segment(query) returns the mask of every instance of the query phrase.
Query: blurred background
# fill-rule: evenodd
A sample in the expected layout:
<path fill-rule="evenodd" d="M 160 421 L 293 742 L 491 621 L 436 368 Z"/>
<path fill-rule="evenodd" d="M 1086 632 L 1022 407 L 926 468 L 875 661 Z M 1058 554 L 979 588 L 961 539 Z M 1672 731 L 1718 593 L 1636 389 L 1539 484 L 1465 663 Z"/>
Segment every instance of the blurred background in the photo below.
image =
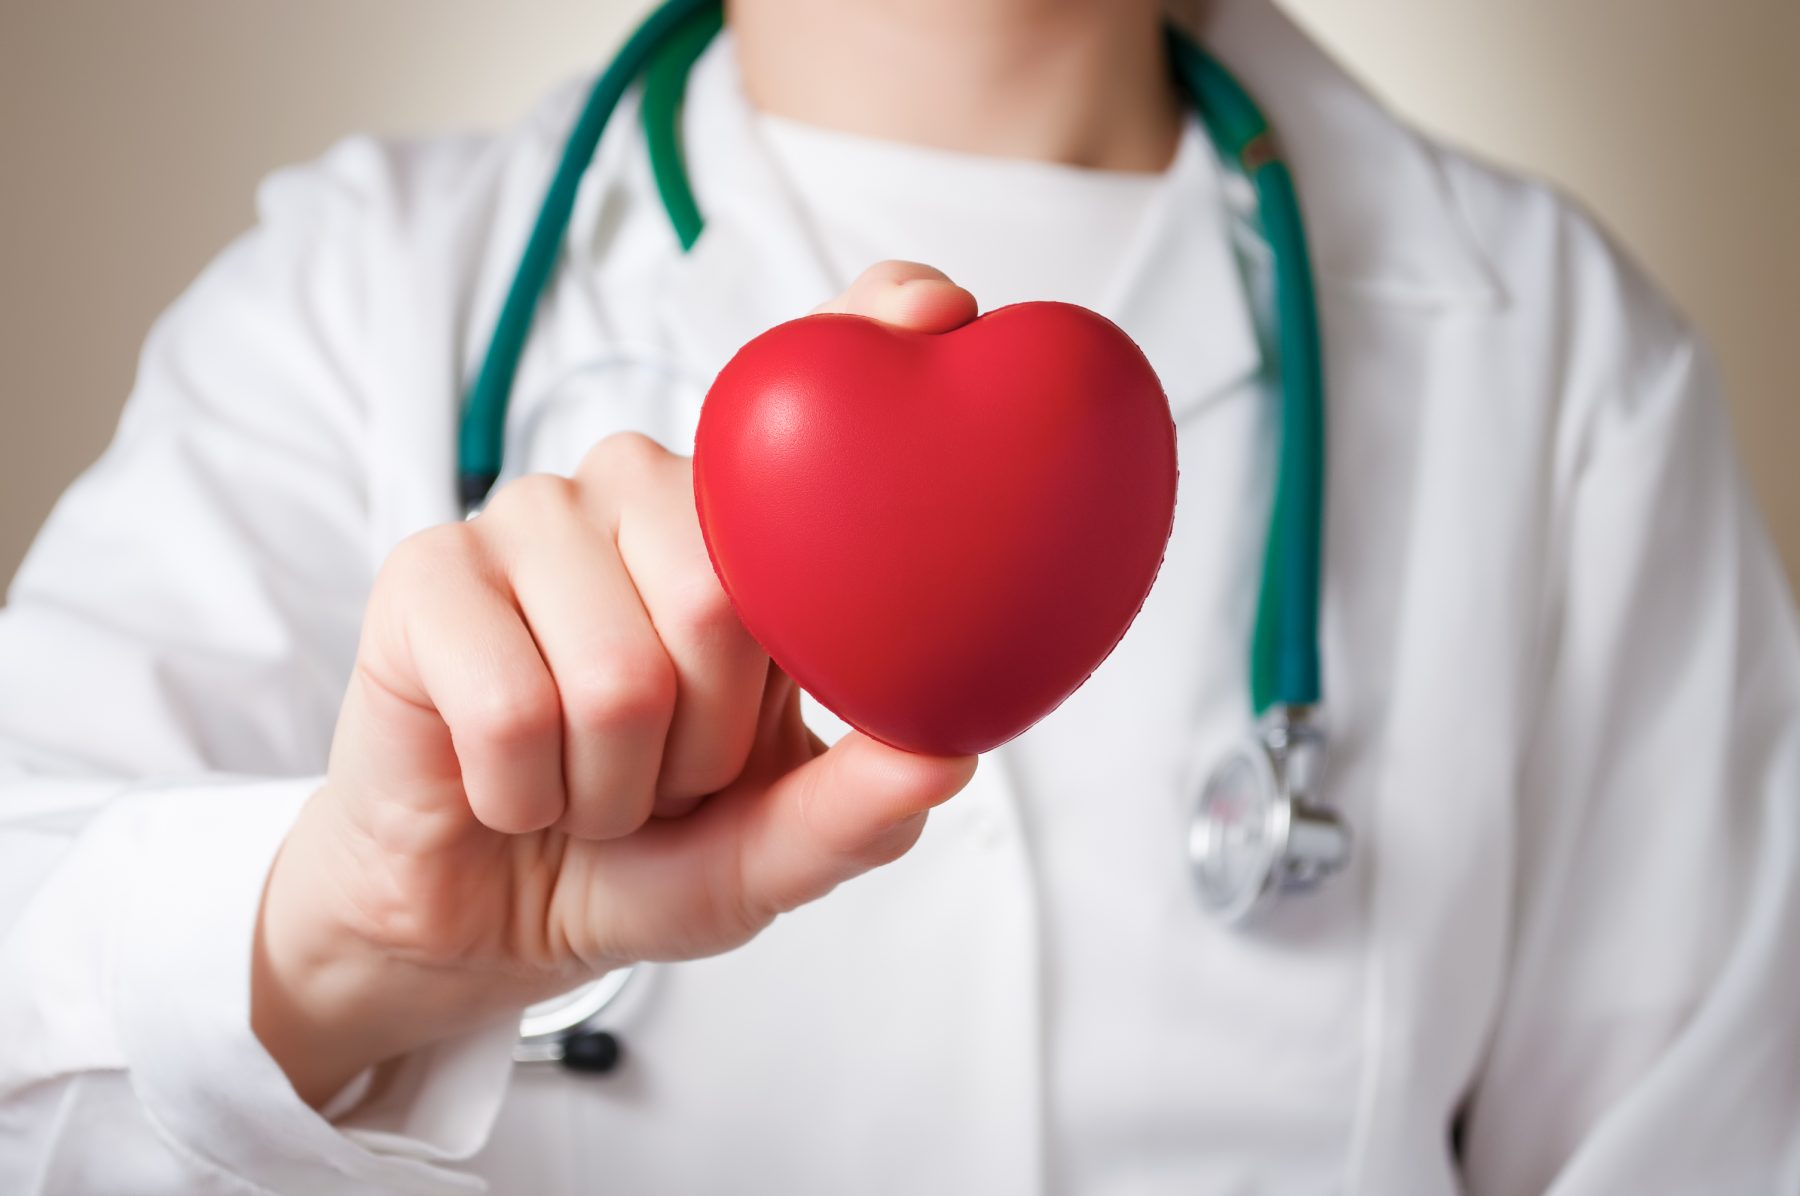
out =
<path fill-rule="evenodd" d="M 131 382 L 137 349 L 152 319 L 230 237 L 249 224 L 254 183 L 275 166 L 312 157 L 350 130 L 402 133 L 510 123 L 555 81 L 600 63 L 648 3 L 624 0 L 0 0 L 0 362 L 0 579 L 8 578 L 60 490 L 103 448 Z M 1281 0 L 1281 4 L 1396 107 L 1435 134 L 1562 185 L 1596 211 L 1709 336 L 1724 360 L 1738 439 L 1791 575 L 1800 578 L 1800 390 L 1790 355 L 1800 337 L 1800 1 L 1781 0 Z"/>

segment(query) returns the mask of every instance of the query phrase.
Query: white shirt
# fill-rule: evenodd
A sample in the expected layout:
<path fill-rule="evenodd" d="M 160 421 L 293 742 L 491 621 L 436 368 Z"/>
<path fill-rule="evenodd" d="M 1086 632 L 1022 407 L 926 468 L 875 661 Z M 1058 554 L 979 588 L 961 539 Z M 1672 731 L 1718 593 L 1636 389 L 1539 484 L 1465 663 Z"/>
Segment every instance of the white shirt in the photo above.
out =
<path fill-rule="evenodd" d="M 1169 173 L 1086 169 L 1062 164 L 963 153 L 857 136 L 759 112 L 754 123 L 784 182 L 836 275 L 848 281 L 871 263 L 890 258 L 933 264 L 975 294 L 983 310 L 1034 299 L 1062 300 L 1100 309 L 1142 264 L 1129 254 L 1158 191 L 1167 190 Z M 1185 152 L 1207 152 L 1203 145 L 1184 145 Z M 1201 222 L 1201 235 L 1219 226 Z"/>
<path fill-rule="evenodd" d="M 267 864 L 322 767 L 372 574 L 395 542 L 457 516 L 452 446 L 458 406 L 581 96 L 568 91 L 503 135 L 392 144 L 357 138 L 262 189 L 257 230 L 227 250 L 154 329 L 116 443 L 59 503 L 0 612 L 0 1190 L 57 1193 L 467 1192 L 940 1192 L 1022 1196 L 1085 1183 L 1082 1159 L 1136 1165 L 1123 1190 L 1388 1194 L 1793 1192 L 1800 1183 L 1800 632 L 1779 569 L 1736 467 L 1710 358 L 1684 323 L 1589 221 L 1547 191 L 1483 167 L 1405 130 L 1261 0 L 1213 0 L 1202 35 L 1268 109 L 1294 165 L 1317 271 L 1330 411 L 1323 649 L 1334 753 L 1328 782 L 1357 832 L 1357 860 L 1332 890 L 1249 938 L 1202 926 L 1168 859 L 1179 837 L 1125 825 L 1091 853 L 1041 835 L 1036 752 L 995 752 L 906 857 L 783 919 L 741 951 L 652 971 L 616 1015 L 628 1062 L 604 1082 L 510 1068 L 506 1026 L 397 1061 L 367 1103 L 332 1121 L 302 1105 L 248 1029 L 249 945 Z M 684 450 L 708 379 L 749 337 L 830 297 L 837 284 L 755 138 L 726 38 L 696 65 L 682 129 L 708 230 L 684 256 L 663 215 L 629 104 L 582 187 L 569 244 L 521 362 L 506 470 L 564 468 L 600 435 L 631 427 Z M 1243 657 L 1269 474 L 1251 386 L 1262 356 L 1212 240 L 1183 235 L 1141 241 L 1146 268 L 1107 311 L 1143 346 L 1170 394 L 1183 461 L 1177 525 L 1151 600 L 1104 669 L 1038 732 L 1079 798 L 1177 821 L 1194 772 L 1246 726 Z M 1182 1081 L 1193 1104 L 1090 1130 L 1073 1163 L 1057 1147 L 1055 1117 L 1132 1109 L 1146 1062 L 1132 1019 L 1177 1026 L 1186 1015 L 1212 1056 Z M 1079 1011 L 1043 932 L 1088 909 L 1072 936 L 1125 969 L 1105 1008 Z M 1047 893 L 1045 878 L 1105 860 L 1107 884 Z M 1066 1013 L 1093 1047 L 1052 1054 Z M 1165 961 L 1159 982 L 1133 989 L 1135 961 Z"/>

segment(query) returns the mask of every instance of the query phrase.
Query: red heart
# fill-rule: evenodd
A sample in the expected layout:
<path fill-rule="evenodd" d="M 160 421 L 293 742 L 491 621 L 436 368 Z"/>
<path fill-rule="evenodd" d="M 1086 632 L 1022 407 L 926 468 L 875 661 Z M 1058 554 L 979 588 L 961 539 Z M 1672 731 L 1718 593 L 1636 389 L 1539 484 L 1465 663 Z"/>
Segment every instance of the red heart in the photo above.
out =
<path fill-rule="evenodd" d="M 1172 529 L 1177 472 L 1174 425 L 1162 387 L 1142 351 L 1115 325 L 1085 307 L 1036 301 L 1000 308 L 949 334 L 917 334 L 851 315 L 815 315 L 783 324 L 753 339 L 723 368 L 705 400 L 697 431 L 693 473 L 699 521 L 714 569 L 745 627 L 794 680 L 850 725 L 894 747 L 934 754 L 981 753 L 1018 735 L 1065 700 L 1113 650 L 1148 596 Z"/>

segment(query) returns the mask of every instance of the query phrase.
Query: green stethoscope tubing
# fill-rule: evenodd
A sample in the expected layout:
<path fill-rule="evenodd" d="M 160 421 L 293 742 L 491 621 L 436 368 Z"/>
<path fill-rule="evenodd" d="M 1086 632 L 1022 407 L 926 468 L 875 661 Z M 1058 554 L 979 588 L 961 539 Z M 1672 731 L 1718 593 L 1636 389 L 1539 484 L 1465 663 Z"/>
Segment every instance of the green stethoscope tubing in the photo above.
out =
<path fill-rule="evenodd" d="M 581 181 L 596 152 L 602 134 L 619 100 L 674 31 L 695 13 L 720 10 L 718 0 L 670 0 L 654 11 L 635 31 L 595 83 L 573 127 L 529 237 L 473 385 L 468 392 L 460 421 L 457 447 L 459 492 L 466 507 L 480 504 L 497 479 L 503 461 L 505 424 L 512 386 L 539 301 L 560 254 Z"/>
<path fill-rule="evenodd" d="M 1253 99 L 1222 66 L 1191 40 L 1171 28 L 1168 39 L 1177 74 L 1189 92 L 1225 165 L 1249 178 L 1256 191 L 1257 209 L 1273 259 L 1281 429 L 1275 486 L 1252 642 L 1251 693 L 1254 710 L 1260 715 L 1272 706 L 1314 706 L 1322 693 L 1317 633 L 1322 561 L 1325 459 L 1324 383 L 1321 338 L 1308 247 L 1291 170 L 1274 150 L 1273 130 Z"/>
<path fill-rule="evenodd" d="M 1280 431 L 1276 475 L 1251 648 L 1250 698 L 1258 716 L 1273 708 L 1318 705 L 1322 691 L 1317 633 L 1321 579 L 1325 452 L 1322 354 L 1316 303 L 1304 229 L 1291 171 L 1274 150 L 1271 127 L 1256 104 L 1225 68 L 1183 33 L 1169 29 L 1170 59 L 1226 168 L 1247 178 L 1256 194 L 1258 219 L 1273 262 Z M 679 116 L 689 70 L 724 23 L 720 0 L 668 0 L 643 22 L 593 86 L 564 149 L 463 410 L 458 435 L 458 483 L 464 505 L 478 506 L 500 474 L 509 395 L 538 303 L 557 262 L 579 188 L 608 120 L 627 89 L 642 77 L 641 116 L 656 186 L 683 251 L 693 248 L 704 226 L 680 145 Z"/>

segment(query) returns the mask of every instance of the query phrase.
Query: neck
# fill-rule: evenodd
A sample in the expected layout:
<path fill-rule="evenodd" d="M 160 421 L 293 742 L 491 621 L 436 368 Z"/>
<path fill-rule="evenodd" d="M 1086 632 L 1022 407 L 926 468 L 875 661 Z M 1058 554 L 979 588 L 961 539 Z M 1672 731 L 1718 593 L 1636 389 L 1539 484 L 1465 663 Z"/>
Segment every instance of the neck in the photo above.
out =
<path fill-rule="evenodd" d="M 754 106 L 772 114 L 856 134 L 991 156 L 1026 158 L 1108 170 L 1161 171 L 1175 155 L 1182 108 L 1166 64 L 1159 0 L 728 0 L 728 16 L 747 96 Z"/>

